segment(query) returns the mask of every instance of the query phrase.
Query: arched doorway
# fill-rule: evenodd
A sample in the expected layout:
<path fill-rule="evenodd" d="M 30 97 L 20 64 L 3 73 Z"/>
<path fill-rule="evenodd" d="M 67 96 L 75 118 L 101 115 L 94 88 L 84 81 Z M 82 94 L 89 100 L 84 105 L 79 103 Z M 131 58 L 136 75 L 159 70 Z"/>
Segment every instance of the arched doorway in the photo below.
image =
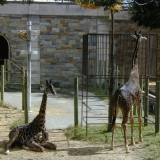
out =
<path fill-rule="evenodd" d="M 0 65 L 4 65 L 4 59 L 9 59 L 9 47 L 8 42 L 6 38 L 7 37 L 4 37 L 1 33 L 0 36 Z"/>

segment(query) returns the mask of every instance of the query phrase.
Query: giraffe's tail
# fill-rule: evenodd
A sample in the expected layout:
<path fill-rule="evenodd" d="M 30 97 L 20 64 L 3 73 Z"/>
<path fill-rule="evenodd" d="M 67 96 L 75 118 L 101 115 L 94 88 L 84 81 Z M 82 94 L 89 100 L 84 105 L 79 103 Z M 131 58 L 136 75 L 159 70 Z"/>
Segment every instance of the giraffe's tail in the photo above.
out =
<path fill-rule="evenodd" d="M 114 97 L 113 107 L 112 114 L 112 129 L 115 124 L 117 116 L 117 111 L 119 96 L 119 90 L 116 90 Z"/>

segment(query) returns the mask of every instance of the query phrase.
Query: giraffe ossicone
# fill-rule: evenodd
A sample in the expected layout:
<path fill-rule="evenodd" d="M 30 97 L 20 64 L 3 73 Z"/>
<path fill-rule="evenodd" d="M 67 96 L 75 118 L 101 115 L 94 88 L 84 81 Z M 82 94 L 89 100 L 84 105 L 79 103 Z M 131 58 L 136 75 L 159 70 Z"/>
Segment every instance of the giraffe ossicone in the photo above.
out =
<path fill-rule="evenodd" d="M 45 119 L 47 100 L 47 95 L 50 93 L 54 95 L 56 94 L 56 91 L 51 81 L 46 81 L 46 83 L 44 91 L 40 108 L 39 113 L 33 120 L 33 121 L 27 124 L 20 125 L 12 129 L 9 134 L 9 140 L 5 148 L 5 153 L 6 155 L 10 153 L 9 148 L 16 144 L 21 145 L 23 149 L 39 152 L 43 152 L 43 148 L 47 148 L 49 149 L 56 150 L 57 146 L 53 143 L 48 141 L 49 140 L 48 133 L 46 130 L 45 125 Z M 42 135 L 40 139 L 36 138 L 39 133 L 43 134 Z"/>
<path fill-rule="evenodd" d="M 142 123 L 141 110 L 142 92 L 139 83 L 138 61 L 138 51 L 141 41 L 141 40 L 145 39 L 146 41 L 146 37 L 143 37 L 141 34 L 141 30 L 138 34 L 135 30 L 135 34 L 131 36 L 135 39 L 136 39 L 136 43 L 133 55 L 132 62 L 132 66 L 130 74 L 128 81 L 116 90 L 111 100 L 112 108 L 112 134 L 111 149 L 114 149 L 114 134 L 116 123 L 116 119 L 118 114 L 119 108 L 122 112 L 122 116 L 123 116 L 122 122 L 122 126 L 124 134 L 124 146 L 127 153 L 129 152 L 129 149 L 127 139 L 127 131 L 126 133 L 127 127 L 127 123 L 129 118 L 129 114 L 130 114 L 131 134 L 131 144 L 133 145 L 135 144 L 133 134 L 133 125 L 134 121 L 133 117 L 132 108 L 133 105 L 136 105 L 137 109 L 139 126 L 139 141 L 143 142 L 142 135 Z"/>

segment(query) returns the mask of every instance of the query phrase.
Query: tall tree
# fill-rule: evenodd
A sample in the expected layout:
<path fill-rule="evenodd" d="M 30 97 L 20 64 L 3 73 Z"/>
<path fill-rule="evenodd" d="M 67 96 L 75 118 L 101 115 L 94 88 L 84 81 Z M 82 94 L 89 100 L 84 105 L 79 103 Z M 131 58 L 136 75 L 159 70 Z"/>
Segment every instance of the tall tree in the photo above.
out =
<path fill-rule="evenodd" d="M 0 0 L 0 5 L 8 4 L 9 3 L 8 0 Z M 21 2 L 30 4 L 31 2 L 32 4 L 33 0 L 21 0 Z"/>
<path fill-rule="evenodd" d="M 131 18 L 132 21 L 136 23 L 137 23 L 138 26 L 141 26 L 152 29 L 160 28 L 160 0 L 137 0 L 136 2 L 131 5 L 129 11 Z"/>

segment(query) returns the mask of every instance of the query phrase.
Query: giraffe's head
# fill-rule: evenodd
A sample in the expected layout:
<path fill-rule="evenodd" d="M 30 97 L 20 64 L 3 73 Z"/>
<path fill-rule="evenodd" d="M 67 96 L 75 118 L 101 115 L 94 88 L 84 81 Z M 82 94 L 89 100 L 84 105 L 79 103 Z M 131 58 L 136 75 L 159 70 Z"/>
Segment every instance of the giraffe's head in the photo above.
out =
<path fill-rule="evenodd" d="M 45 91 L 45 93 L 48 93 L 46 94 L 51 93 L 54 95 L 56 94 L 56 91 L 53 85 L 52 84 L 51 79 L 50 81 L 46 80 Z"/>
<path fill-rule="evenodd" d="M 142 40 L 147 40 L 147 38 L 142 36 L 141 33 L 141 29 L 138 34 L 135 30 L 135 34 L 130 36 L 133 36 L 131 37 L 137 40 L 139 44 Z"/>

